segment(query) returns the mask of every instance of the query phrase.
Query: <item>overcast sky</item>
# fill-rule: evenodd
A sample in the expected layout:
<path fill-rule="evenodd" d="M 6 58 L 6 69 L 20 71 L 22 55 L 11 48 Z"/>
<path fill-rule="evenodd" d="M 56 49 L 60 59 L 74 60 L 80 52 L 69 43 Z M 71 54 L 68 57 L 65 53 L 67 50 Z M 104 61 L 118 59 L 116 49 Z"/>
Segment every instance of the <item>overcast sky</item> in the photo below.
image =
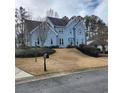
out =
<path fill-rule="evenodd" d="M 93 14 L 99 16 L 102 20 L 103 18 L 104 22 L 109 23 L 107 22 L 108 20 L 108 0 L 16 0 L 16 6 L 15 4 L 16 8 L 17 8 L 21 6 L 25 8 L 31 12 L 34 18 L 36 18 L 40 16 L 41 17 L 47 16 L 46 15 L 46 11 L 50 9 L 50 8 L 57 12 L 58 12 L 59 16 L 61 17 L 66 16 L 70 17 L 76 15 L 74 16 L 79 15 L 83 16 L 87 15 L 91 15 Z"/>

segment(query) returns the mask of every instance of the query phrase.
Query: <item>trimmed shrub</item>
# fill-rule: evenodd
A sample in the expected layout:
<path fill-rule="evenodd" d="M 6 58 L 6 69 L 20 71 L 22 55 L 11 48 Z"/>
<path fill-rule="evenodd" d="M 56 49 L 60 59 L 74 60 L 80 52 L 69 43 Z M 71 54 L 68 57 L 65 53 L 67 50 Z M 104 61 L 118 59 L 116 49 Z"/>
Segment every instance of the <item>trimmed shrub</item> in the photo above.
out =
<path fill-rule="evenodd" d="M 81 46 L 77 47 L 77 49 L 86 54 L 90 56 L 97 57 L 98 57 L 100 52 L 97 48 L 85 45 L 79 45 Z"/>
<path fill-rule="evenodd" d="M 101 49 L 99 48 L 95 48 L 100 52 L 101 52 Z"/>
<path fill-rule="evenodd" d="M 105 51 L 105 54 L 108 54 L 108 51 Z"/>
<path fill-rule="evenodd" d="M 78 46 L 81 48 L 87 45 L 81 44 Z"/>
<path fill-rule="evenodd" d="M 49 49 L 55 48 L 59 48 L 59 46 L 57 45 L 55 46 L 46 46 L 43 48 L 51 48 Z"/>
<path fill-rule="evenodd" d="M 28 47 L 31 48 L 42 48 L 39 46 L 30 46 L 32 47 Z"/>
<path fill-rule="evenodd" d="M 75 48 L 75 46 L 69 45 L 65 48 Z"/>
<path fill-rule="evenodd" d="M 50 46 L 50 48 L 59 48 L 58 44 L 57 46 Z"/>
<path fill-rule="evenodd" d="M 43 55 L 46 51 L 49 55 L 55 53 L 55 50 L 46 48 L 28 48 L 24 49 L 20 48 L 18 49 L 16 49 L 15 52 L 15 57 L 24 58 L 29 57 L 33 57 L 38 56 L 36 57 L 42 56 L 43 56 Z"/>

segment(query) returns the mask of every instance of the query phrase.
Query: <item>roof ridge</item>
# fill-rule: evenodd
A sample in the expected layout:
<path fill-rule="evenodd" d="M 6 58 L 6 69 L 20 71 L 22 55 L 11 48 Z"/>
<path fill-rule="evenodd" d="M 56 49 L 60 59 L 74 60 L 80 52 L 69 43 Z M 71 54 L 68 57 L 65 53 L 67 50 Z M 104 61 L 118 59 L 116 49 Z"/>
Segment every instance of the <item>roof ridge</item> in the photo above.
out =
<path fill-rule="evenodd" d="M 46 17 L 54 24 L 52 25 L 61 26 L 66 26 L 66 24 L 70 21 L 67 21 L 61 18 L 50 17 Z"/>

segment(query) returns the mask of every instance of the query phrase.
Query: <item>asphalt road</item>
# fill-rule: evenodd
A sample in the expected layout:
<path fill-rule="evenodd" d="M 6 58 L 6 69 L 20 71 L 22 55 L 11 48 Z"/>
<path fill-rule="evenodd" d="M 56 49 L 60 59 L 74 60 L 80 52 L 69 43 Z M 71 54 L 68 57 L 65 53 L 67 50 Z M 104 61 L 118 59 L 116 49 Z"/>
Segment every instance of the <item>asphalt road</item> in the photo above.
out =
<path fill-rule="evenodd" d="M 47 79 L 35 81 L 30 82 L 21 84 L 16 84 L 15 89 L 15 93 L 108 93 L 108 70 L 106 69 L 98 69 L 100 70 L 87 71 L 83 72 L 83 71 L 81 72 L 69 75 L 58 77 Z"/>

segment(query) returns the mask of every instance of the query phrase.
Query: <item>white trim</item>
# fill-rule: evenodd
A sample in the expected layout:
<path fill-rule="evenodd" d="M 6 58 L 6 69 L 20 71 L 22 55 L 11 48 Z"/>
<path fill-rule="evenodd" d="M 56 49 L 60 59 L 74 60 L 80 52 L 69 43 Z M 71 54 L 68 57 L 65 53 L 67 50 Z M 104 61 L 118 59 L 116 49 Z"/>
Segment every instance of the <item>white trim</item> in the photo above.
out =
<path fill-rule="evenodd" d="M 47 24 L 51 31 L 53 31 L 57 36 L 58 34 L 53 28 L 53 27 Z"/>
<path fill-rule="evenodd" d="M 76 18 L 75 16 L 73 19 L 69 20 L 70 21 L 66 24 L 65 28 L 69 26 L 67 25 L 70 25 L 70 23 L 72 23 Z"/>
<path fill-rule="evenodd" d="M 31 35 L 35 30 L 36 32 L 36 30 L 39 26 L 39 25 L 33 29 L 30 33 Z"/>
<path fill-rule="evenodd" d="M 50 29 L 51 30 L 57 35 L 59 34 L 57 32 L 53 30 L 52 26 L 50 27 L 47 23 L 47 25 Z M 36 32 L 36 29 L 41 25 L 39 25 L 33 29 L 30 33 L 31 35 L 35 30 Z"/>

